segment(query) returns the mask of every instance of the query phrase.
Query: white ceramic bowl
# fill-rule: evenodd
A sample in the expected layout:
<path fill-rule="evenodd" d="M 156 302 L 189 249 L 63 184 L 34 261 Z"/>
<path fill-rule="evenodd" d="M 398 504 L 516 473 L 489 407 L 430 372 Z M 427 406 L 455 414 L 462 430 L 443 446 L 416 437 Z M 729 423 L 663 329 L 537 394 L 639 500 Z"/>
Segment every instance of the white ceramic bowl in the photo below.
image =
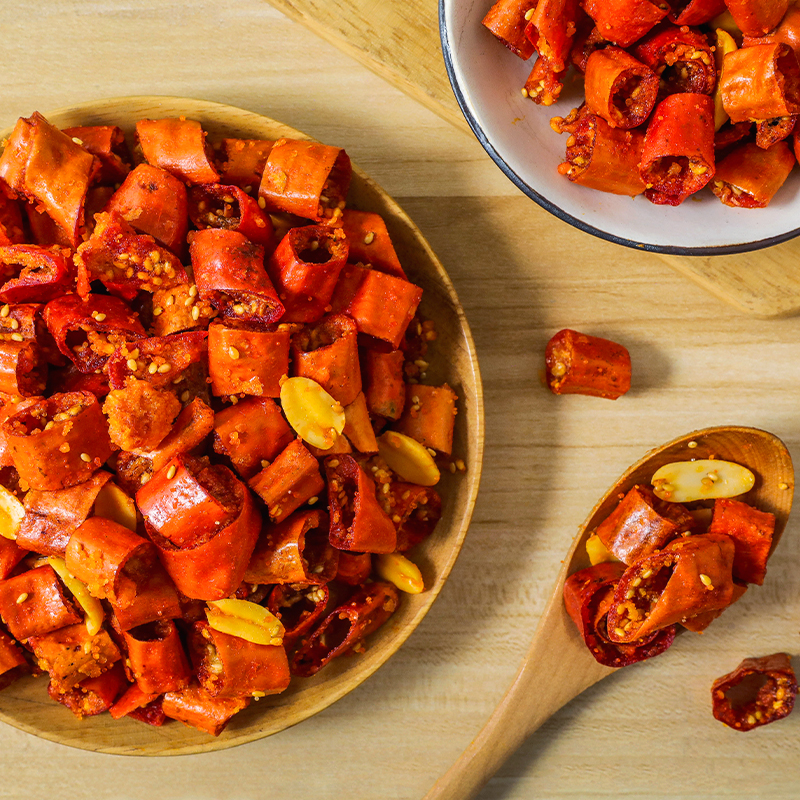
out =
<path fill-rule="evenodd" d="M 766 209 L 734 209 L 723 205 L 707 188 L 677 207 L 653 205 L 642 196 L 632 199 L 577 186 L 557 173 L 557 165 L 564 160 L 566 135 L 558 136 L 548 124 L 552 116 L 564 116 L 583 101 L 582 82 L 568 74 L 560 102 L 547 108 L 522 97 L 521 91 L 535 60 L 523 61 L 509 51 L 481 23 L 493 0 L 439 0 L 440 30 L 445 63 L 455 96 L 476 137 L 507 177 L 536 202 L 561 219 L 593 235 L 631 247 L 660 252 L 687 255 L 711 255 L 755 250 L 777 244 L 800 234 L 800 168 L 796 168 Z"/>

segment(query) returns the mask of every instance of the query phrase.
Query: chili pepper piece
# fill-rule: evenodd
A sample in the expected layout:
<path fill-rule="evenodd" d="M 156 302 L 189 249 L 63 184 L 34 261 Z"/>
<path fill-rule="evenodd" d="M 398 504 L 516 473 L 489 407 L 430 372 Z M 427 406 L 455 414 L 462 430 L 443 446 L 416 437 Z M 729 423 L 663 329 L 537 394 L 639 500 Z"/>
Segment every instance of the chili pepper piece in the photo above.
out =
<path fill-rule="evenodd" d="M 528 60 L 535 52 L 534 45 L 525 34 L 527 23 L 526 15 L 537 7 L 536 0 L 497 0 L 484 17 L 481 23 L 512 52 L 524 60 Z"/>
<path fill-rule="evenodd" d="M 219 173 L 214 165 L 211 150 L 206 141 L 206 135 L 199 122 L 182 118 L 176 119 L 169 118 L 154 120 L 141 120 L 136 123 L 136 137 L 147 162 L 169 172 L 184 182 L 191 184 L 215 183 L 219 181 Z"/>
<path fill-rule="evenodd" d="M 712 686 L 712 710 L 714 717 L 735 730 L 746 731 L 786 717 L 793 709 L 798 684 L 787 653 L 777 653 L 768 656 L 744 659 L 734 671 L 715 680 Z"/>
<path fill-rule="evenodd" d="M 143 693 L 156 695 L 171 691 L 177 691 L 189 685 L 191 673 L 187 656 L 185 652 L 175 623 L 170 619 L 123 631 L 122 636 L 127 654 L 126 669 L 129 679 L 135 682 Z"/>
<path fill-rule="evenodd" d="M 581 4 L 585 11 L 595 22 L 599 35 L 622 48 L 627 48 L 642 37 L 667 15 L 670 9 L 668 5 L 658 6 L 646 0 L 634 0 L 630 2 L 623 0 L 584 0 Z"/>
<path fill-rule="evenodd" d="M 220 183 L 224 185 L 232 184 L 242 188 L 249 192 L 255 190 L 260 183 L 266 162 L 273 147 L 275 141 L 231 138 L 224 138 L 219 145 L 219 158 L 221 174 Z"/>
<path fill-rule="evenodd" d="M 289 647 L 315 625 L 325 612 L 330 595 L 327 584 L 306 586 L 300 585 L 278 584 L 270 591 L 266 608 L 280 620 L 284 627 L 284 646 Z M 370 565 L 368 572 L 372 571 Z"/>
<path fill-rule="evenodd" d="M 746 208 L 762 208 L 766 207 L 788 177 L 795 164 L 795 156 L 786 142 L 779 142 L 766 150 L 754 143 L 747 143 L 730 152 L 719 164 L 711 188 L 713 192 L 726 206 Z"/>
<path fill-rule="evenodd" d="M 274 249 L 274 229 L 270 217 L 260 207 L 257 201 L 236 185 L 208 184 L 190 187 L 188 195 L 190 218 L 197 229 L 221 229 L 239 233 L 251 242 L 270 250 Z"/>
<path fill-rule="evenodd" d="M 0 264 L 13 270 L 17 275 L 4 283 L 0 289 L 0 301 L 7 303 L 45 303 L 70 290 L 74 279 L 74 271 L 71 261 L 65 253 L 57 248 L 46 248 L 34 245 L 19 244 L 0 247 Z"/>
<path fill-rule="evenodd" d="M 384 623 L 395 611 L 399 602 L 398 590 L 391 584 L 383 582 L 374 582 L 363 587 L 346 602 L 333 610 L 309 636 L 301 641 L 290 662 L 291 674 L 303 677 L 311 677 L 334 658 L 350 651 Z M 326 645 L 326 632 L 335 627 L 343 629 Z"/>
<path fill-rule="evenodd" d="M 166 716 L 215 736 L 219 736 L 234 715 L 248 706 L 251 701 L 251 697 L 213 697 L 203 688 L 194 684 L 177 692 L 169 692 L 164 695 L 162 709 Z"/>
<path fill-rule="evenodd" d="M 99 183 L 117 183 L 123 180 L 130 171 L 130 159 L 123 131 L 117 126 L 107 125 L 67 127 L 61 131 L 98 159 L 100 166 L 92 179 Z"/>
<path fill-rule="evenodd" d="M 456 406 L 457 396 L 446 382 L 441 386 L 431 386 L 423 384 L 415 384 L 407 386 L 406 393 L 411 402 L 406 404 L 403 414 L 394 426 L 395 431 L 410 437 L 423 445 L 446 455 L 450 455 L 452 451 L 453 433 L 457 410 Z"/>

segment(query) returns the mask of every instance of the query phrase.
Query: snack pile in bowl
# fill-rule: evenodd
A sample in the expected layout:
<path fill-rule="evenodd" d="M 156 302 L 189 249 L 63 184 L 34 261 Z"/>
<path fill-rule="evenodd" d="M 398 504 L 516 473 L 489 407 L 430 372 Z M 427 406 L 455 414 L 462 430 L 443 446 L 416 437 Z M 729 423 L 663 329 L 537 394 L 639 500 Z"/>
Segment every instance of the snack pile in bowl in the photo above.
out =
<path fill-rule="evenodd" d="M 424 383 L 437 325 L 417 312 L 423 289 L 408 280 L 381 215 L 346 206 L 352 166 L 344 150 L 305 140 L 224 138 L 211 147 L 201 123 L 182 117 L 139 120 L 132 153 L 120 128 L 105 124 L 60 129 L 36 113 L 18 121 L 0 159 L 0 357 L 0 618 L 0 679 L 6 687 L 23 673 L 45 674 L 49 695 L 80 717 L 108 712 L 158 726 L 172 718 L 215 736 L 252 700 L 285 691 L 294 677 L 312 677 L 335 657 L 364 651 L 367 637 L 392 617 L 403 597 L 426 589 L 420 570 L 405 554 L 433 533 L 441 514 L 440 469 L 464 471 L 463 461 L 451 457 L 458 397 L 449 385 Z"/>

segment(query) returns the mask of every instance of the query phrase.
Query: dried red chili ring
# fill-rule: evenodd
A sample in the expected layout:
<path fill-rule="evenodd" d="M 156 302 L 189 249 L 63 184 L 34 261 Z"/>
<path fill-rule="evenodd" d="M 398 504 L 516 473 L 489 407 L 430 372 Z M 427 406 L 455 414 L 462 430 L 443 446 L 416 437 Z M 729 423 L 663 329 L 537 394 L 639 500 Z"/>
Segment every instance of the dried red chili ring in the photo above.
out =
<path fill-rule="evenodd" d="M 388 512 L 397 529 L 397 552 L 406 552 L 427 538 L 433 531 L 441 516 L 441 496 L 433 488 L 397 481 L 392 481 L 388 495 Z"/>
<path fill-rule="evenodd" d="M 70 573 L 83 582 L 94 597 L 108 599 L 119 607 L 130 606 L 138 592 L 138 587 L 152 568 L 156 558 L 155 550 L 151 542 L 118 523 L 96 516 L 85 520 L 71 535 L 65 551 L 65 563 Z"/>
<path fill-rule="evenodd" d="M 585 75 L 585 89 L 586 105 L 589 111 L 600 116 L 614 128 L 631 129 L 646 121 L 655 104 L 659 86 L 659 78 L 651 68 L 618 47 L 608 47 L 594 52 L 588 58 Z"/>
<path fill-rule="evenodd" d="M 777 117 L 767 120 L 760 120 L 756 122 L 756 142 L 757 146 L 763 149 L 767 149 L 777 143 L 789 137 L 793 132 L 796 126 L 797 115 Z"/>
<path fill-rule="evenodd" d="M 188 641 L 190 652 L 199 683 L 211 696 L 220 698 L 250 696 L 261 696 L 279 693 L 287 688 L 291 679 L 286 651 L 282 644 L 257 644 L 233 635 L 217 631 L 204 621 L 197 621 L 190 630 Z"/>
<path fill-rule="evenodd" d="M 325 464 L 328 487 L 328 501 L 330 513 L 330 543 L 339 550 L 376 553 L 390 553 L 395 551 L 397 546 L 397 534 L 394 523 L 382 508 L 376 497 L 374 483 L 357 461 L 349 455 L 327 457 Z"/>
<path fill-rule="evenodd" d="M 12 636 L 21 642 L 32 636 L 41 635 L 84 621 L 51 566 L 44 565 L 24 572 L 0 582 L 0 615 Z"/>
<path fill-rule="evenodd" d="M 694 516 L 679 503 L 671 503 L 659 500 L 649 488 L 637 485 L 630 490 L 606 519 L 598 525 L 595 532 L 607 549 L 624 564 L 631 565 L 640 558 L 662 548 L 683 532 L 693 530 L 695 526 Z"/>
<path fill-rule="evenodd" d="M 678 26 L 691 26 L 700 25 L 711 20 L 726 10 L 725 0 L 687 0 L 682 0 L 672 4 L 668 17 L 671 22 Z"/>
<path fill-rule="evenodd" d="M 754 120 L 762 120 L 794 115 L 800 112 L 800 69 L 797 58 L 789 45 L 777 42 L 744 47 L 725 55 L 719 88 L 724 108 L 732 123 Z"/>
<path fill-rule="evenodd" d="M 500 41 L 512 52 L 524 60 L 529 59 L 535 51 L 533 43 L 525 34 L 528 21 L 526 15 L 537 7 L 536 0 L 498 0 L 490 9 L 482 20 L 482 24 Z"/>
<path fill-rule="evenodd" d="M 117 663 L 115 666 L 95 678 L 87 678 L 76 686 L 66 691 L 62 691 L 56 686 L 52 682 L 48 684 L 48 693 L 51 698 L 68 708 L 79 720 L 87 716 L 95 716 L 110 710 L 116 699 L 127 685 L 122 667 Z"/>
<path fill-rule="evenodd" d="M 278 584 L 270 592 L 266 605 L 267 609 L 279 619 L 284 627 L 284 645 L 289 646 L 301 637 L 315 625 L 325 612 L 330 596 L 328 585 L 298 585 Z M 366 573 L 371 572 L 371 563 Z"/>
<path fill-rule="evenodd" d="M 393 585 L 382 582 L 374 582 L 362 587 L 346 602 L 334 609 L 310 635 L 302 640 L 290 662 L 291 674 L 309 678 L 331 660 L 353 649 L 368 635 L 385 623 L 396 609 L 399 601 L 398 591 Z M 337 630 L 337 635 L 327 638 L 326 633 Z"/>
<path fill-rule="evenodd" d="M 151 236 L 161 245 L 179 257 L 183 254 L 188 226 L 188 203 L 186 187 L 179 179 L 164 170 L 146 163 L 136 166 L 109 200 L 105 210 L 109 214 L 116 212 L 138 233 Z"/>
<path fill-rule="evenodd" d="M 137 494 L 137 502 L 145 518 L 148 535 L 159 550 L 159 557 L 178 590 L 188 598 L 202 600 L 216 600 L 231 596 L 241 583 L 261 529 L 261 517 L 247 488 L 224 466 L 216 465 L 199 472 L 197 484 L 202 488 L 201 480 L 212 493 L 195 488 L 195 492 L 207 510 L 203 519 L 212 525 L 202 525 L 201 535 L 195 535 L 191 528 L 193 524 L 192 506 L 189 502 L 183 503 L 181 517 L 185 524 L 182 528 L 171 520 L 162 525 L 169 503 L 179 499 L 166 490 L 150 496 Z M 166 466 L 152 478 L 157 487 L 171 480 L 169 468 L 175 464 Z M 187 542 L 183 547 L 158 533 L 148 519 L 165 528 L 175 540 Z M 233 519 L 221 512 L 233 511 Z"/>
<path fill-rule="evenodd" d="M 343 229 L 328 225 L 310 225 L 291 228 L 282 239 L 266 263 L 267 272 L 285 308 L 282 322 L 317 322 L 326 312 L 326 308 L 330 304 L 339 275 L 347 261 L 349 247 Z"/>
<path fill-rule="evenodd" d="M 657 74 L 661 81 L 661 91 L 666 94 L 681 93 L 697 93 L 710 95 L 714 92 L 717 76 L 713 50 L 704 34 L 686 27 L 667 26 L 659 29 L 636 44 L 633 50 L 633 55 Z"/>
<path fill-rule="evenodd" d="M 123 608 L 112 605 L 114 627 L 122 632 L 142 625 L 160 620 L 179 618 L 183 613 L 180 600 L 175 586 L 162 566 L 157 562 L 146 577 L 138 584 L 136 596 L 131 604 Z"/>
<path fill-rule="evenodd" d="M 627 643 L 614 643 L 607 637 L 607 620 L 608 610 L 613 598 L 615 588 L 626 567 L 618 562 L 605 562 L 579 571 L 568 578 L 564 586 L 564 601 L 566 609 L 593 656 L 600 664 L 616 668 L 623 667 L 658 655 L 670 647 L 676 634 L 675 624 L 652 633 L 643 639 Z"/>
<path fill-rule="evenodd" d="M 406 398 L 406 388 L 403 369 L 405 357 L 401 350 L 389 350 L 385 352 L 375 348 L 369 348 L 363 351 L 364 381 L 364 393 L 368 409 L 372 415 L 389 419 L 399 419 L 404 409 Z"/>
<path fill-rule="evenodd" d="M 281 138 L 274 143 L 264 167 L 258 194 L 267 212 L 285 212 L 318 222 L 328 218 L 335 218 L 341 216 L 351 180 L 352 170 L 350 159 L 343 149 L 314 142 L 286 139 Z"/>
<path fill-rule="evenodd" d="M 370 577 L 372 570 L 372 557 L 370 553 L 361 553 L 341 551 L 339 555 L 339 564 L 336 577 L 336 580 L 351 586 L 358 586 L 364 584 Z"/>
<path fill-rule="evenodd" d="M 284 314 L 284 308 L 264 268 L 264 247 L 249 240 L 242 232 L 215 228 L 207 228 L 191 234 L 190 252 L 195 279 L 201 298 L 208 300 L 228 321 L 263 327 L 278 321 Z"/>
<path fill-rule="evenodd" d="M 191 674 L 188 660 L 177 628 L 173 620 L 163 620 L 122 632 L 122 636 L 127 654 L 126 671 L 129 678 L 136 683 L 141 691 L 148 694 L 160 694 L 170 691 L 177 691 L 189 685 Z"/>
<path fill-rule="evenodd" d="M 89 184 L 94 172 L 96 159 L 68 136 L 53 126 L 37 111 L 29 118 L 19 118 L 0 159 L 0 176 L 13 191 L 20 194 L 43 209 L 71 246 L 75 247 L 79 244 L 84 220 L 84 204 Z"/>
<path fill-rule="evenodd" d="M 47 364 L 41 351 L 35 341 L 28 340 L 24 341 L 0 341 L 0 392 L 23 397 L 43 396 L 47 383 Z"/>
<path fill-rule="evenodd" d="M 376 213 L 345 208 L 341 217 L 331 223 L 342 228 L 346 235 L 349 248 L 348 258 L 350 262 L 367 264 L 378 270 L 402 279 L 408 279 L 401 265 L 383 218 Z"/>
<path fill-rule="evenodd" d="M 741 32 L 747 36 L 763 36 L 778 26 L 790 5 L 790 0 L 771 0 L 767 3 L 762 0 L 726 0 L 726 5 Z"/>
<path fill-rule="evenodd" d="M 700 190 L 714 177 L 715 167 L 713 99 L 707 95 L 694 93 L 671 94 L 660 102 L 653 113 L 645 135 L 640 166 L 640 174 L 647 187 L 645 193 L 646 198 L 655 204 L 679 205 L 690 195 Z"/>
<path fill-rule="evenodd" d="M 130 171 L 130 158 L 122 129 L 117 126 L 105 125 L 64 128 L 62 132 L 97 158 L 101 165 L 93 179 L 99 183 L 118 183 L 124 179 Z"/>
<path fill-rule="evenodd" d="M 797 682 L 788 653 L 778 653 L 767 656 L 744 659 L 734 671 L 715 680 L 712 686 L 712 709 L 714 717 L 735 730 L 746 731 L 784 718 L 792 711 L 797 690 Z"/>
<path fill-rule="evenodd" d="M 203 687 L 192 685 L 187 688 L 176 692 L 165 693 L 162 705 L 163 712 L 167 717 L 174 719 L 215 736 L 219 736 L 233 716 L 248 706 L 251 701 L 251 697 L 212 697 Z"/>
<path fill-rule="evenodd" d="M 108 432 L 108 426 L 96 397 L 88 392 L 71 392 L 42 399 L 11 416 L 3 423 L 2 428 L 10 454 L 21 479 L 27 482 L 31 488 L 42 490 L 62 489 L 84 482 L 108 459 L 112 452 Z"/>
<path fill-rule="evenodd" d="M 558 71 L 565 70 L 569 65 L 569 58 L 576 30 L 576 25 L 580 10 L 577 0 L 540 0 L 536 5 L 525 29 L 525 35 L 534 45 L 541 58 L 547 59 L 552 69 Z"/>
<path fill-rule="evenodd" d="M 457 411 L 456 404 L 457 396 L 446 382 L 441 386 L 431 386 L 423 384 L 410 384 L 406 390 L 408 399 L 401 417 L 393 426 L 394 430 L 409 436 L 427 447 L 449 456 L 452 451 L 454 426 Z"/>
<path fill-rule="evenodd" d="M 167 118 L 156 120 L 141 120 L 136 123 L 136 138 L 148 163 L 166 170 L 184 182 L 191 184 L 215 183 L 219 181 L 219 173 L 213 163 L 213 155 L 206 141 L 206 135 L 199 122 L 182 118 Z"/>
<path fill-rule="evenodd" d="M 100 491 L 112 477 L 110 473 L 100 469 L 84 482 L 68 488 L 50 491 L 28 490 L 23 501 L 25 511 L 16 540 L 19 545 L 39 554 L 63 556 L 71 535 L 89 516 Z"/>
<path fill-rule="evenodd" d="M 225 138 L 220 142 L 218 150 L 221 174 L 220 183 L 224 185 L 232 184 L 242 188 L 249 192 L 258 188 L 266 163 L 275 141 L 231 138 Z"/>
<path fill-rule="evenodd" d="M 130 301 L 141 291 L 152 292 L 173 287 L 188 282 L 188 276 L 179 259 L 169 250 L 160 246 L 152 236 L 136 232 L 117 211 L 96 215 L 96 226 L 90 238 L 78 247 L 74 259 L 78 272 L 77 291 L 84 298 L 89 293 L 91 280 L 99 279 L 111 293 Z"/>
<path fill-rule="evenodd" d="M 754 143 L 748 142 L 735 149 L 718 162 L 714 179 L 711 185 L 712 192 L 725 204 L 732 207 L 753 208 L 765 208 L 788 177 L 795 164 L 795 157 L 786 142 L 779 142 L 765 150 Z"/>
<path fill-rule="evenodd" d="M 270 216 L 261 209 L 257 201 L 236 185 L 209 184 L 190 187 L 188 194 L 189 217 L 197 229 L 220 229 L 238 232 L 254 243 L 272 249 L 273 245 L 274 229 Z"/>
<path fill-rule="evenodd" d="M 255 548 L 243 580 L 251 584 L 290 584 L 319 585 L 327 583 L 336 576 L 338 564 L 338 553 L 330 544 L 328 535 L 329 523 L 328 515 L 319 509 L 294 513 L 278 525 L 265 525 Z"/>
<path fill-rule="evenodd" d="M 264 397 L 249 397 L 216 413 L 214 417 L 214 450 L 228 457 L 236 470 L 243 478 L 248 479 L 266 466 L 263 462 L 271 462 L 295 439 L 294 433 L 284 418 L 279 407 L 272 399 Z"/>
<path fill-rule="evenodd" d="M 0 247 L 0 264 L 4 267 L 12 270 L 16 276 L 5 282 L 0 289 L 0 301 L 7 303 L 45 303 L 70 290 L 74 279 L 74 272 L 71 259 L 58 248 L 46 248 L 34 245 L 18 244 Z"/>
<path fill-rule="evenodd" d="M 586 112 L 582 106 L 581 111 L 575 110 L 565 118 L 553 118 L 550 125 L 560 133 L 568 132 L 565 160 L 558 168 L 558 172 L 579 185 L 606 192 L 631 196 L 636 196 L 644 192 L 646 186 L 639 173 L 639 164 L 644 143 L 644 133 L 640 130 L 624 130 L 611 127 L 602 117 Z"/>
<path fill-rule="evenodd" d="M 732 602 L 734 595 L 732 572 L 735 545 L 730 537 L 716 534 L 699 534 L 675 540 L 663 550 L 641 558 L 629 566 L 619 581 L 608 616 L 608 635 L 611 642 L 628 643 L 644 637 L 660 629 L 707 612 L 726 608 Z"/>
<path fill-rule="evenodd" d="M 270 519 L 276 523 L 280 523 L 294 511 L 311 498 L 318 495 L 326 487 L 320 473 L 318 461 L 308 450 L 300 439 L 295 439 L 277 456 L 273 462 L 250 479 L 249 485 L 264 502 L 267 506 Z"/>
<path fill-rule="evenodd" d="M 762 585 L 766 572 L 766 566 L 772 545 L 775 526 L 775 516 L 768 512 L 761 511 L 735 498 L 719 498 L 715 500 L 713 517 L 709 529 L 710 533 L 727 535 L 733 540 L 735 547 L 733 574 L 735 578 L 745 582 Z"/>
<path fill-rule="evenodd" d="M 358 343 L 358 332 L 355 322 L 347 315 L 329 315 L 312 327 L 305 327 L 293 335 L 291 341 L 291 352 L 294 375 L 309 378 L 315 381 L 344 407 L 350 405 L 361 391 L 362 385 Z"/>
<path fill-rule="evenodd" d="M 91 373 L 102 368 L 120 344 L 143 338 L 146 334 L 138 317 L 124 301 L 114 297 L 91 294 L 82 299 L 73 293 L 52 300 L 44 307 L 43 318 L 60 352 L 69 358 L 82 372 Z"/>
<path fill-rule="evenodd" d="M 555 394 L 582 394 L 616 400 L 630 389 L 631 373 L 631 362 L 629 353 L 625 347 L 609 340 L 584 334 L 565 328 L 553 336 L 548 343 L 545 352 L 546 377 L 549 388 Z"/>
<path fill-rule="evenodd" d="M 8 634 L 0 629 L 0 690 L 5 688 L 29 670 L 27 663 L 22 651 Z"/>
<path fill-rule="evenodd" d="M 290 334 L 288 330 L 264 331 L 253 331 L 226 326 L 218 322 L 213 322 L 209 327 L 208 342 L 209 374 L 213 393 L 217 396 L 229 396 L 243 394 L 266 397 L 280 397 L 280 379 L 288 375 L 289 363 Z"/>
<path fill-rule="evenodd" d="M 667 15 L 670 8 L 668 4 L 657 5 L 647 0 L 584 0 L 582 6 L 586 12 L 594 21 L 599 35 L 622 48 L 627 48 L 642 37 Z"/>

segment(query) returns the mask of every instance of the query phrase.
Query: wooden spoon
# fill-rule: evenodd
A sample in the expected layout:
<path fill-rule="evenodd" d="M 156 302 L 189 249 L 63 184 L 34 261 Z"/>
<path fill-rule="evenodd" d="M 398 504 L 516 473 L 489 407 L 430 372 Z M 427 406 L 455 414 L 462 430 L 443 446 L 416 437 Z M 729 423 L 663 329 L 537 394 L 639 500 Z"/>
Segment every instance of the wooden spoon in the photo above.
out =
<path fill-rule="evenodd" d="M 650 478 L 660 466 L 675 461 L 714 457 L 745 465 L 756 475 L 755 487 L 740 499 L 776 516 L 774 547 L 785 528 L 792 505 L 794 489 L 794 474 L 790 455 L 785 445 L 774 435 L 754 428 L 723 426 L 694 432 L 652 450 L 623 474 L 596 505 L 574 539 L 530 647 L 510 688 L 484 727 L 462 755 L 426 796 L 425 800 L 465 800 L 474 796 L 509 756 L 553 714 L 586 689 L 616 671 L 595 662 L 565 610 L 562 595 L 565 580 L 572 573 L 589 565 L 584 545 L 589 535 L 617 504 L 620 496 L 636 484 L 650 485 Z"/>

